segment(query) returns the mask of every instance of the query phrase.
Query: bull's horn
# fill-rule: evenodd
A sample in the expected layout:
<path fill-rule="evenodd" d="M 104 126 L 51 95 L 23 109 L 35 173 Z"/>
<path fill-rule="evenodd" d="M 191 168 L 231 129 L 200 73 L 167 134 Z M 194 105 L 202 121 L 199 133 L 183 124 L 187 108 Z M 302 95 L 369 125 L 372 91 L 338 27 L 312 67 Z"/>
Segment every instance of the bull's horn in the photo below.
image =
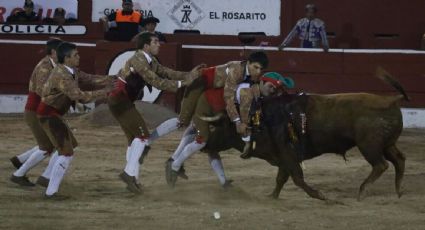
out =
<path fill-rule="evenodd" d="M 224 114 L 222 113 L 220 113 L 214 116 L 209 117 L 207 116 L 198 116 L 201 120 L 209 122 L 214 122 L 219 120 L 224 117 Z"/>

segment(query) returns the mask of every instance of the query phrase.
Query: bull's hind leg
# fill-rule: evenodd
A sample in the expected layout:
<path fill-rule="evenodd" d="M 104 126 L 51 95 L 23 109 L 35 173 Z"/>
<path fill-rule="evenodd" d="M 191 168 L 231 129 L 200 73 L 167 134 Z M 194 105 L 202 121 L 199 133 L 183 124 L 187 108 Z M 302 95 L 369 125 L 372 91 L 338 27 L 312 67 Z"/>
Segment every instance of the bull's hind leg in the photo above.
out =
<path fill-rule="evenodd" d="M 401 185 L 404 174 L 405 166 L 405 156 L 395 145 L 388 148 L 384 151 L 384 157 L 394 165 L 396 175 L 395 180 L 395 188 L 399 198 L 401 197 L 403 192 L 402 191 Z"/>
<path fill-rule="evenodd" d="M 370 145 L 368 149 L 364 149 L 360 147 L 359 148 L 362 154 L 365 158 L 371 165 L 372 167 L 372 171 L 370 174 L 361 185 L 359 190 L 358 199 L 359 201 L 365 198 L 365 190 L 368 185 L 371 184 L 377 180 L 383 173 L 388 167 L 388 164 L 384 158 L 382 154 L 382 150 L 378 150 L 377 148 L 370 148 Z"/>
<path fill-rule="evenodd" d="M 274 191 L 268 196 L 275 199 L 277 199 L 278 198 L 281 191 L 284 185 L 287 181 L 289 177 L 290 174 L 289 173 L 284 167 L 280 166 L 278 172 L 278 174 L 276 178 L 276 185 Z"/>

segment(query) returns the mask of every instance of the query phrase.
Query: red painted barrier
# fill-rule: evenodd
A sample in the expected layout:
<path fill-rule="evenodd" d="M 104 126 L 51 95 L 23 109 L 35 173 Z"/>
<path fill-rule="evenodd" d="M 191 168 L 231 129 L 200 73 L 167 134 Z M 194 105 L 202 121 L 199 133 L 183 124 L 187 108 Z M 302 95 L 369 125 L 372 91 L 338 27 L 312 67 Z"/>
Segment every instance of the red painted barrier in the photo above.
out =
<path fill-rule="evenodd" d="M 394 93 L 393 89 L 373 77 L 376 66 L 380 65 L 387 69 L 398 78 L 413 99 L 407 106 L 425 107 L 425 54 L 380 54 L 348 53 L 294 52 L 277 52 L 273 51 L 269 53 L 271 61 L 269 70 L 279 71 L 295 78 L 298 87 L 311 92 L 325 93 L 336 92 L 353 92 L 362 91 L 384 93 Z M 350 0 L 341 0 L 337 2 L 329 0 L 319 0 L 314 2 L 319 8 L 318 17 L 326 22 L 328 32 L 335 35 L 329 38 L 331 47 L 342 48 L 385 48 L 416 49 L 420 47 L 425 25 L 425 17 L 423 17 L 423 0 L 396 1 L 378 0 L 359 0 L 354 3 Z M 196 64 L 204 63 L 215 65 L 241 58 L 242 50 L 182 49 L 180 44 L 241 45 L 237 36 L 203 35 L 167 35 L 166 38 L 170 43 L 162 47 L 160 58 L 165 65 L 181 70 L 189 70 Z M 92 0 L 79 1 L 79 23 L 86 26 L 88 34 L 63 36 L 62 39 L 74 42 L 97 43 L 99 47 L 79 47 L 81 55 L 81 69 L 88 72 L 104 73 L 114 56 L 126 49 L 135 47 L 133 43 L 119 43 L 97 42 L 103 38 L 103 32 L 100 24 L 91 22 Z M 43 55 L 44 45 L 0 43 L 0 94 L 27 94 L 28 80 L 34 66 Z M 312 2 L 307 0 L 282 0 L 281 17 L 281 36 L 271 37 L 261 36 L 252 44 L 257 45 L 264 40 L 271 45 L 278 45 L 289 32 L 298 19 L 304 16 L 304 4 Z M 46 41 L 50 35 L 7 35 L 1 34 L 0 41 L 11 40 Z M 172 107 L 178 106 L 173 95 L 163 94 L 160 102 Z M 292 46 L 297 46 L 296 40 Z"/>

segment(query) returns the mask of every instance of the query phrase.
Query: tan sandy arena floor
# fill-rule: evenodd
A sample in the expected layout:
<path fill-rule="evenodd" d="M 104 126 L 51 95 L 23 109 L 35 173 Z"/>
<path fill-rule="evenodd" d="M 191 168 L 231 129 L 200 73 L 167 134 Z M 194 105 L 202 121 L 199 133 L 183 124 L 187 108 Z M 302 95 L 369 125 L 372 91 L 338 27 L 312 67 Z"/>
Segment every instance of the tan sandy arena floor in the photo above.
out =
<path fill-rule="evenodd" d="M 391 229 L 416 230 L 425 229 L 425 130 L 405 130 L 397 144 L 407 157 L 404 185 L 404 196 L 399 200 L 394 191 L 394 170 L 391 166 L 376 183 L 372 185 L 365 200 L 359 203 L 356 199 L 358 187 L 370 171 L 370 167 L 356 149 L 349 152 L 347 163 L 340 157 L 329 154 L 305 162 L 306 168 L 305 173 L 306 181 L 338 203 L 328 203 L 310 198 L 289 180 L 277 201 L 265 197 L 274 187 L 277 169 L 258 159 L 242 160 L 236 151 L 228 151 L 222 154 L 227 176 L 235 180 L 234 187 L 224 191 L 220 186 L 208 163 L 207 156 L 203 154 L 197 154 L 185 163 L 189 177 L 189 181 L 179 180 L 174 190 L 167 188 L 164 177 L 164 163 L 178 144 L 181 132 L 176 132 L 155 143 L 141 170 L 142 183 L 145 189 L 144 195 L 136 197 L 127 192 L 123 183 L 117 178 L 124 166 L 126 141 L 119 127 L 115 126 L 97 126 L 89 125 L 80 118 L 72 117 L 69 121 L 80 144 L 70 170 L 61 187 L 61 193 L 73 196 L 71 200 L 59 202 L 43 200 L 42 195 L 44 190 L 40 187 L 29 189 L 23 189 L 10 182 L 9 178 L 14 169 L 8 160 L 11 156 L 20 153 L 34 145 L 34 140 L 21 117 L 0 117 L 0 229 L 200 229 L 337 229 L 341 230 L 360 229 Z M 49 161 L 45 160 L 28 174 L 31 180 L 35 180 Z M 212 216 L 215 211 L 220 212 L 221 217 L 218 221 Z"/>

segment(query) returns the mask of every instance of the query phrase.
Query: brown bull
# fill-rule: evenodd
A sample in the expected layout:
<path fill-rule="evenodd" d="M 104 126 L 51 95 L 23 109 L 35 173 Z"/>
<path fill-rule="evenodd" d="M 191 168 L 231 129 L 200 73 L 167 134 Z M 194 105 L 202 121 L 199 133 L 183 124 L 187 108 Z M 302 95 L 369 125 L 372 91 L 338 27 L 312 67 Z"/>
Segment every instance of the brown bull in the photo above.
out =
<path fill-rule="evenodd" d="M 402 194 L 401 185 L 405 167 L 405 157 L 396 146 L 396 142 L 402 131 L 402 117 L 399 104 L 402 99 L 409 100 L 400 84 L 383 71 L 380 71 L 379 76 L 398 90 L 403 95 L 393 96 L 380 96 L 372 94 L 360 93 L 324 95 L 309 95 L 288 104 L 287 100 L 288 96 L 279 97 L 263 100 L 261 105 L 263 118 L 260 126 L 253 132 L 252 136 L 256 144 L 252 156 L 260 158 L 279 168 L 275 188 L 271 195 L 276 199 L 290 175 L 296 185 L 300 187 L 311 197 L 323 200 L 327 199 L 318 191 L 309 186 L 304 180 L 303 171 L 300 164 L 303 160 L 310 159 L 325 153 L 335 153 L 345 157 L 345 153 L 353 147 L 357 146 L 364 157 L 372 167 L 372 171 L 360 186 L 358 200 L 364 198 L 366 187 L 380 177 L 388 167 L 388 160 L 394 165 L 396 174 L 395 179 L 395 188 L 399 198 Z M 212 123 L 213 130 L 206 150 L 210 152 L 222 151 L 233 147 L 242 151 L 244 144 L 236 133 L 233 125 L 226 118 L 226 122 Z M 288 122 L 291 118 L 289 112 L 304 104 L 307 121 L 305 139 L 301 152 L 291 140 L 288 131 Z M 215 118 L 202 118 L 211 121 Z"/>

